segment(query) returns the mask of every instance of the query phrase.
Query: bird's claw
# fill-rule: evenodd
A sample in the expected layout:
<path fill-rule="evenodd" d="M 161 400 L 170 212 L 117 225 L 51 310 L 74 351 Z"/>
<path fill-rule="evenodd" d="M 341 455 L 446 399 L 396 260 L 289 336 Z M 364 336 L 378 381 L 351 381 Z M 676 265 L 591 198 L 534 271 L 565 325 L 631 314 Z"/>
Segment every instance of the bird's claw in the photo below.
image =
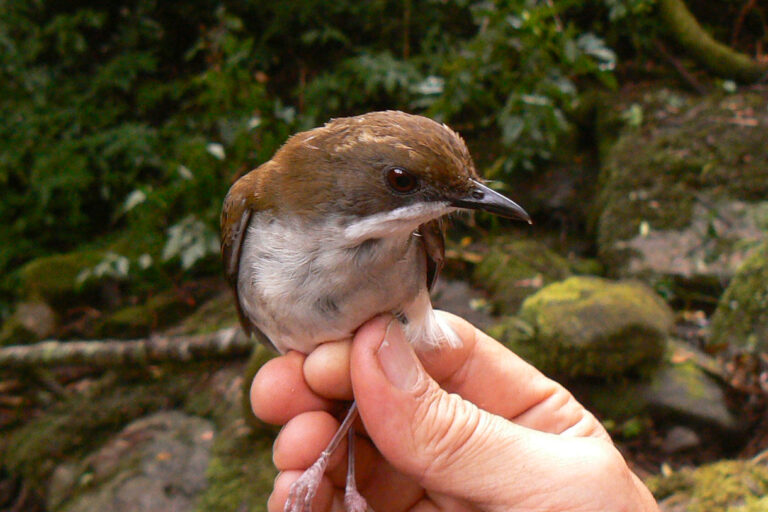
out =
<path fill-rule="evenodd" d="M 347 488 L 345 492 L 344 503 L 346 512 L 364 512 L 373 511 L 368 506 L 367 502 L 359 493 L 356 489 L 351 489 Z"/>
<path fill-rule="evenodd" d="M 284 512 L 311 512 L 311 502 L 316 494 L 322 478 L 328 463 L 329 454 L 324 452 L 318 460 L 303 473 L 290 487 L 288 498 L 284 508 Z"/>

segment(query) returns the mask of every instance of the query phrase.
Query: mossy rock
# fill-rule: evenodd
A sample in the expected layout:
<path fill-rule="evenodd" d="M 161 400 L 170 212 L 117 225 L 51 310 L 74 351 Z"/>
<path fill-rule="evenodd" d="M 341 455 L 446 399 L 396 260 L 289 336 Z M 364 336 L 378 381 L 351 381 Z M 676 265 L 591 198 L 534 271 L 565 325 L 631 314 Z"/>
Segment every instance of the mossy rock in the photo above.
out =
<path fill-rule="evenodd" d="M 239 322 L 231 290 L 227 289 L 202 303 L 193 313 L 184 317 L 178 326 L 173 329 L 187 334 L 212 332 L 235 325 Z"/>
<path fill-rule="evenodd" d="M 27 263 L 18 270 L 19 285 L 18 294 L 25 300 L 40 300 L 49 304 L 58 309 L 70 307 L 79 300 L 92 294 L 98 293 L 98 282 L 93 280 L 87 282 L 82 285 L 77 284 L 77 279 L 81 272 L 96 265 L 103 260 L 105 253 L 95 250 L 85 250 L 37 258 Z"/>
<path fill-rule="evenodd" d="M 110 372 L 88 391 L 63 398 L 43 413 L 11 432 L 5 431 L 0 438 L 0 450 L 5 470 L 11 474 L 22 478 L 36 490 L 45 488 L 49 476 L 58 463 L 78 460 L 130 421 L 151 411 L 165 408 L 182 399 L 190 392 L 196 380 L 192 374 L 164 374 L 154 378 L 141 370 L 131 375 Z"/>
<path fill-rule="evenodd" d="M 534 353 L 533 362 L 551 373 L 573 377 L 578 376 L 609 377 L 658 365 L 662 358 L 666 340 L 673 323 L 673 314 L 664 301 L 644 284 L 635 281 L 616 282 L 594 277 L 572 277 L 564 281 L 552 284 L 526 299 L 513 326 L 506 325 L 506 332 L 500 333 L 511 343 L 519 347 L 525 346 L 524 355 Z"/>
<path fill-rule="evenodd" d="M 110 338 L 134 338 L 147 336 L 154 331 L 173 324 L 179 321 L 193 310 L 194 306 L 177 292 L 170 290 L 158 294 L 150 298 L 143 304 L 125 307 L 107 315 L 97 323 L 93 330 L 93 335 L 97 337 Z"/>
<path fill-rule="evenodd" d="M 684 510 L 690 512 L 755 512 L 768 510 L 768 468 L 765 463 L 748 460 L 726 460 L 695 468 L 684 468 L 665 475 L 650 476 L 645 482 L 660 504 L 663 510 Z M 759 457 L 764 461 L 766 457 Z"/>
<path fill-rule="evenodd" d="M 764 352 L 768 350 L 768 242 L 760 247 L 742 266 L 721 298 L 712 319 L 711 328 L 712 335 L 710 342 L 713 346 L 724 346 L 736 351 Z"/>
<path fill-rule="evenodd" d="M 42 340 L 52 336 L 56 329 L 58 320 L 57 315 L 48 304 L 40 301 L 17 303 L 14 313 L 4 322 L 0 331 L 0 346 L 16 344 L 27 344 Z"/>
<path fill-rule="evenodd" d="M 649 382 L 640 387 L 638 397 L 646 403 L 649 410 L 656 418 L 698 427 L 716 428 L 719 432 L 738 433 L 742 431 L 742 426 L 728 408 L 724 392 L 719 382 L 711 377 L 692 361 L 685 361 L 678 363 L 668 363 L 657 371 Z"/>
<path fill-rule="evenodd" d="M 539 290 L 542 286 L 568 277 L 571 273 L 569 262 L 564 258 L 537 241 L 529 240 L 511 240 L 507 238 L 497 238 L 490 247 L 488 253 L 476 267 L 473 274 L 474 282 L 491 293 L 493 303 L 497 312 L 503 314 L 515 314 L 525 298 Z"/>
<path fill-rule="evenodd" d="M 605 144 L 594 218 L 600 256 L 613 276 L 640 278 L 653 284 L 671 276 L 696 291 L 703 281 L 706 294 L 715 283 L 727 282 L 755 244 L 766 237 L 768 228 L 768 154 L 765 150 L 765 134 L 768 129 L 768 97 L 758 91 L 698 98 L 673 91 L 661 90 L 633 96 L 631 100 L 619 99 L 602 106 L 611 113 L 602 115 L 604 127 L 597 130 L 610 140 L 616 132 L 617 117 L 623 118 L 624 126 L 614 144 Z M 641 114 L 631 123 L 633 109 Z"/>
<path fill-rule="evenodd" d="M 47 497 L 48 509 L 55 512 L 88 512 L 96 510 L 133 511 L 139 508 L 146 510 L 191 510 L 195 504 L 197 497 L 208 486 L 205 475 L 211 456 L 211 446 L 215 437 L 215 428 L 210 420 L 172 410 L 158 412 L 135 420 L 80 462 L 60 464 L 54 471 Z"/>

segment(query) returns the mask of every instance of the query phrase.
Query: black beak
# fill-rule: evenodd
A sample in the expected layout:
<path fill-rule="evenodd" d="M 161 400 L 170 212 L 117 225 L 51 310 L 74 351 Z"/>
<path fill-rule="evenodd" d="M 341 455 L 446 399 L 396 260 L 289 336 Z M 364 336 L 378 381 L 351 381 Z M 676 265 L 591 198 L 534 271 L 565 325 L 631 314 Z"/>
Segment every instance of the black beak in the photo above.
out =
<path fill-rule="evenodd" d="M 523 208 L 513 201 L 477 181 L 472 180 L 474 186 L 470 192 L 465 196 L 451 201 L 451 205 L 461 208 L 480 210 L 486 211 L 506 218 L 524 221 L 532 225 L 532 221 L 529 215 Z"/>

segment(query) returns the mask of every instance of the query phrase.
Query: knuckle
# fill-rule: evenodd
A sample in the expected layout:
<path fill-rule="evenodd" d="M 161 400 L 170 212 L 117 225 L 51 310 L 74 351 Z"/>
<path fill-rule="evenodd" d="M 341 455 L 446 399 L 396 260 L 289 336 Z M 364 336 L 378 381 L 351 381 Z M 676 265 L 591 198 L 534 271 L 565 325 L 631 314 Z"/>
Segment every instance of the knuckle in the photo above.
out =
<path fill-rule="evenodd" d="M 457 395 L 438 390 L 425 396 L 418 409 L 415 418 L 415 440 L 423 456 L 422 477 L 436 476 L 452 467 L 466 456 L 475 440 L 482 423 L 482 415 L 477 407 Z"/>

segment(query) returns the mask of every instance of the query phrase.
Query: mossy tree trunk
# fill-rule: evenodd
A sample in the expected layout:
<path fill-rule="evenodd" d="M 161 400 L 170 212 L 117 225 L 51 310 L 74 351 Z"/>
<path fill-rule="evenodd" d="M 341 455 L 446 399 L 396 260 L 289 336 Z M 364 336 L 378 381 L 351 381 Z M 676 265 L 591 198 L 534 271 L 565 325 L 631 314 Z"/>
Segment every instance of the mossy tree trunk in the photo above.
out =
<path fill-rule="evenodd" d="M 714 39 L 698 22 L 688 9 L 683 0 L 659 0 L 659 14 L 668 29 L 680 45 L 686 49 L 700 63 L 719 76 L 749 83 L 758 81 L 768 77 L 768 65 L 761 64 L 747 55 L 738 52 Z"/>

